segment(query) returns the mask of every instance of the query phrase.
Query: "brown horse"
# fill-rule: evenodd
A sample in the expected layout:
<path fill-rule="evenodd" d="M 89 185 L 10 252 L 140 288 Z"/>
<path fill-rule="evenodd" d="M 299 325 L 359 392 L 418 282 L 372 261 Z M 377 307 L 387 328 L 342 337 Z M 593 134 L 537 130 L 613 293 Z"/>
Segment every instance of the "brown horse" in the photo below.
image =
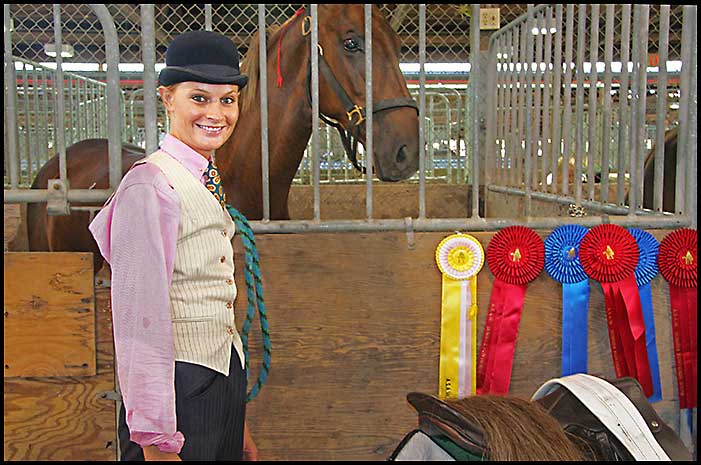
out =
<path fill-rule="evenodd" d="M 269 136 L 270 210 L 272 219 L 288 219 L 288 193 L 311 134 L 311 107 L 309 97 L 310 41 L 308 11 L 304 10 L 267 36 L 267 57 Z M 399 66 L 399 38 L 377 7 L 373 6 L 372 22 L 373 84 L 373 136 L 375 173 L 382 181 L 398 181 L 410 177 L 418 169 L 418 111 L 410 95 Z M 319 43 L 324 52 L 320 60 L 319 95 L 320 113 L 338 122 L 344 131 L 350 131 L 359 120 L 357 113 L 348 115 L 347 100 L 360 107 L 365 105 L 364 5 L 329 4 L 318 6 Z M 248 218 L 253 220 L 262 218 L 260 94 L 258 75 L 259 38 L 255 35 L 241 69 L 251 79 L 241 96 L 241 115 L 231 138 L 218 150 L 216 155 L 226 193 L 231 204 Z M 65 216 L 47 216 L 45 203 L 28 205 L 27 218 L 30 251 L 88 251 L 94 253 L 95 273 L 102 267 L 103 260 L 88 230 L 89 213 L 80 212 Z M 79 142 L 66 149 L 67 171 L 71 189 L 108 188 L 108 158 L 107 141 L 94 139 Z M 49 179 L 58 177 L 58 157 L 53 157 L 38 173 L 31 188 L 46 189 Z M 143 149 L 124 143 L 122 154 L 122 169 L 125 174 L 135 161 L 144 156 Z M 358 124 L 358 140 L 365 141 L 365 124 Z M 278 65 L 283 81 L 280 88 L 276 78 Z M 277 60 L 278 45 L 281 49 L 279 66 Z"/>

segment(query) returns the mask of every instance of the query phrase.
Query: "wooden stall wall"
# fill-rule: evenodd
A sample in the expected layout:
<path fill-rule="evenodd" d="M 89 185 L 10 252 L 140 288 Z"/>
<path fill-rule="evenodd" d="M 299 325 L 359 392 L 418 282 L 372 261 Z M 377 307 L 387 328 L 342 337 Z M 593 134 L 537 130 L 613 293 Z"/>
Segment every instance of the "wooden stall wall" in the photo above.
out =
<path fill-rule="evenodd" d="M 409 249 L 405 233 L 341 234 L 267 235 L 256 238 L 261 261 L 272 344 L 272 366 L 266 385 L 248 408 L 249 425 L 264 460 L 385 460 L 405 434 L 417 425 L 417 416 L 404 398 L 410 390 L 438 394 L 441 277 L 434 260 L 436 246 L 447 233 L 415 233 L 415 247 Z M 560 375 L 562 287 L 544 272 L 528 287 L 517 341 L 510 394 L 528 398 L 544 381 Z M 667 283 L 659 276 L 652 282 L 656 330 L 664 399 L 653 406 L 675 430 L 679 419 L 674 369 Z M 614 378 L 601 286 L 591 280 L 588 335 L 589 373 Z M 494 277 L 486 265 L 478 276 L 478 345 L 481 338 Z M 258 329 L 254 325 L 250 344 L 253 349 L 250 379 L 255 380 L 261 359 Z M 245 299 L 241 293 L 236 305 L 239 322 L 245 317 Z M 472 233 L 486 249 L 494 233 Z M 244 287 L 243 273 L 236 272 L 239 289 Z M 661 241 L 666 231 L 650 231 Z M 237 255 L 237 266 L 242 267 L 244 257 Z M 550 231 L 538 231 L 543 239 Z"/>

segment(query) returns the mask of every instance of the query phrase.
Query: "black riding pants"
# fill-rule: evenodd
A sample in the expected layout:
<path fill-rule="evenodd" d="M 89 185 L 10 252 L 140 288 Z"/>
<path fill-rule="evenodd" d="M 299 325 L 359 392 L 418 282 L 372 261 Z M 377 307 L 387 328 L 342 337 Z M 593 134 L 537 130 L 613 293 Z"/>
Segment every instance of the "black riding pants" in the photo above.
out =
<path fill-rule="evenodd" d="M 242 455 L 244 420 L 245 416 L 246 376 L 241 366 L 237 352 L 232 348 L 229 377 L 200 365 L 176 361 L 175 366 L 175 389 L 177 428 L 185 437 L 185 442 L 179 455 L 182 460 L 201 460 L 205 461 L 224 460 L 242 461 Z M 119 437 L 122 461 L 144 461 L 143 448 L 130 440 L 125 418 L 125 410 L 122 403 L 119 418 Z"/>

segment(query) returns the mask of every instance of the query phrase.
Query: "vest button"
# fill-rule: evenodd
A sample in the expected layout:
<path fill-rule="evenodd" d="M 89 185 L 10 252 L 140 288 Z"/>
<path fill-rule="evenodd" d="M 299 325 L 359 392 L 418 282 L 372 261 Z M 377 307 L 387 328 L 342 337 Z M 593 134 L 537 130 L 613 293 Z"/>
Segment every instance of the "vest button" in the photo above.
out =
<path fill-rule="evenodd" d="M 223 256 L 220 258 L 220 262 L 223 263 L 225 262 L 225 256 Z"/>
<path fill-rule="evenodd" d="M 222 230 L 221 233 L 223 237 L 227 237 L 227 232 L 226 230 Z"/>
<path fill-rule="evenodd" d="M 226 281 L 228 285 L 233 285 L 234 281 L 233 279 L 229 278 L 230 279 L 226 279 L 228 280 Z"/>
<path fill-rule="evenodd" d="M 233 335 L 235 331 L 236 330 L 232 327 L 231 326 L 227 326 L 227 332 L 231 335 Z"/>
<path fill-rule="evenodd" d="M 233 304 L 232 302 L 228 302 L 227 301 L 226 306 L 228 309 L 232 309 L 233 308 Z"/>

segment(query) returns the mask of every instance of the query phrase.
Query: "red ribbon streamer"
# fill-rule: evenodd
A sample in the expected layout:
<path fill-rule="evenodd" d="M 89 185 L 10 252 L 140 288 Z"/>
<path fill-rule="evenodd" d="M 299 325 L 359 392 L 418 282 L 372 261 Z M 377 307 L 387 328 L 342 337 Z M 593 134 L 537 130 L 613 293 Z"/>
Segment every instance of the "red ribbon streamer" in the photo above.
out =
<path fill-rule="evenodd" d="M 658 259 L 658 264 L 660 272 L 669 283 L 674 349 L 680 409 L 693 408 L 697 406 L 697 298 L 697 231 L 686 228 L 674 231 L 665 237 L 660 244 Z"/>
<path fill-rule="evenodd" d="M 476 372 L 476 394 L 493 394 L 504 395 L 508 394 L 519 324 L 528 283 L 537 277 L 544 265 L 544 245 L 542 239 L 531 229 L 521 226 L 512 226 L 502 230 L 494 236 L 487 250 L 487 263 L 495 277 L 485 329 L 481 343 Z"/>
<path fill-rule="evenodd" d="M 586 272 L 591 278 L 601 282 L 604 293 L 612 356 L 617 377 L 630 376 L 635 377 L 640 383 L 647 397 L 651 396 L 653 392 L 652 377 L 646 347 L 644 322 L 639 293 L 634 273 L 638 258 L 638 250 L 635 238 L 625 229 L 617 225 L 607 224 L 594 227 L 584 236 L 580 244 L 580 260 Z"/>
<path fill-rule="evenodd" d="M 484 380 L 482 385 L 476 389 L 479 394 L 492 393 L 490 394 L 504 395 L 508 394 L 513 366 L 513 361 L 518 331 L 527 285 L 516 285 L 495 281 L 494 289 L 490 301 L 490 311 L 492 307 L 492 302 L 496 302 L 495 306 L 499 307 L 499 317 L 498 332 L 494 332 L 489 345 L 483 349 L 490 352 Z"/>
<path fill-rule="evenodd" d="M 677 374 L 680 408 L 692 408 L 697 406 L 697 381 L 696 312 L 696 289 L 670 286 L 670 301 L 674 341 L 675 361 L 677 368 Z"/>

